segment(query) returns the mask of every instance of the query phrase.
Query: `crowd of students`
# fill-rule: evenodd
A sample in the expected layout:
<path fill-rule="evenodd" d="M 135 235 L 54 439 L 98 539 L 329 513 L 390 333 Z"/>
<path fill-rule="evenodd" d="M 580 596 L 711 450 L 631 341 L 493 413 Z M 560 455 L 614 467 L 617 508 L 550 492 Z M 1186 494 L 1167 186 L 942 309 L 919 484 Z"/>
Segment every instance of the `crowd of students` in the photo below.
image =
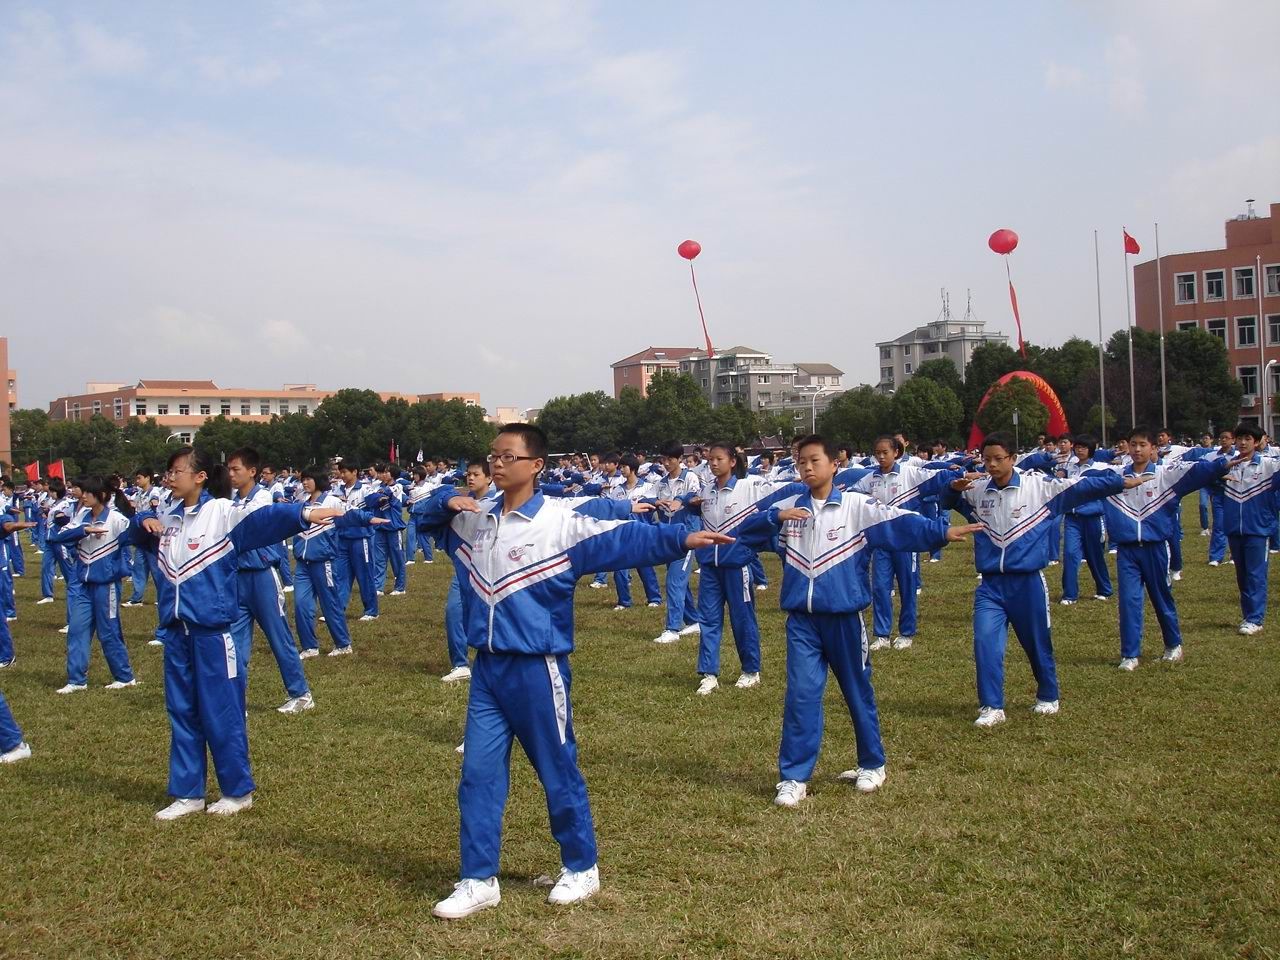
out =
<path fill-rule="evenodd" d="M 331 658 L 354 650 L 346 612 L 354 588 L 361 594 L 360 622 L 380 617 L 382 597 L 405 595 L 405 566 L 445 550 L 455 568 L 442 618 L 451 668 L 442 681 L 470 683 L 459 795 L 461 881 L 433 910 L 441 918 L 459 918 L 499 903 L 498 865 L 511 747 L 518 740 L 543 784 L 563 864 L 548 901 L 574 903 L 599 890 L 595 834 L 574 735 L 570 692 L 574 594 L 579 578 L 613 573 L 620 614 L 630 608 L 630 570 L 637 570 L 649 605 L 667 607 L 659 645 L 698 635 L 696 695 L 718 691 L 726 608 L 740 668 L 735 689 L 759 686 L 763 662 L 755 604 L 767 585 L 758 555 L 773 550 L 783 561 L 779 603 L 786 614 L 786 684 L 775 803 L 790 807 L 803 802 L 819 755 L 827 671 L 834 673 L 852 720 L 859 765 L 840 775 L 866 793 L 885 784 L 886 764 L 871 680 L 871 652 L 912 648 L 917 632 L 923 556 L 935 561 L 946 544 L 973 537 L 977 584 L 972 608 L 979 727 L 1005 723 L 1004 654 L 1010 626 L 1027 655 L 1036 683 L 1035 715 L 1060 712 L 1046 567 L 1062 564 L 1061 605 L 1079 603 L 1079 567 L 1087 565 L 1100 603 L 1118 593 L 1119 668 L 1134 671 L 1140 663 L 1145 599 L 1149 596 L 1161 631 L 1165 663 L 1184 658 L 1172 586 L 1182 571 L 1181 497 L 1199 490 L 1210 564 L 1235 563 L 1244 635 L 1263 629 L 1269 554 L 1277 551 L 1280 452 L 1247 423 L 1193 447 L 1175 445 L 1167 431 L 1135 430 L 1107 451 L 1087 434 L 1048 439 L 1024 456 L 1004 434 L 989 435 L 979 450 L 951 452 L 941 443 L 911 446 L 902 435 L 879 437 L 866 458 L 817 435 L 798 439 L 786 456 L 749 458 L 729 443 L 691 449 L 672 441 L 651 462 L 644 454 L 567 456 L 550 465 L 543 431 L 520 423 L 501 428 L 487 458 L 456 470 L 419 463 L 409 474 L 388 463 L 277 472 L 248 448 L 227 454 L 225 466 L 188 447 L 173 452 L 159 483 L 143 468 L 128 486 L 119 478 L 6 484 L 0 545 L 0 603 L 14 620 L 12 575 L 23 575 L 20 533 L 28 529 L 41 561 L 41 603 L 52 603 L 59 575 L 66 590 L 67 680 L 58 695 L 87 691 L 90 645 L 96 634 L 117 692 L 137 685 L 120 626 L 119 607 L 141 604 L 148 579 L 156 585 L 158 619 L 151 644 L 163 647 L 166 704 L 171 728 L 167 821 L 201 811 L 231 815 L 253 804 L 244 697 L 256 625 L 267 639 L 287 696 L 280 713 L 301 714 L 317 705 L 301 661 L 318 655 L 317 612 L 332 639 Z M 0 695 L 0 760 L 14 763 L 32 752 Z M 7 623 L 0 630 L 0 667 L 11 668 L 16 656 Z M 211 756 L 222 796 L 206 808 L 206 765 Z M 1115 587 L 1106 564 L 1107 541 L 1116 557 Z M 131 579 L 133 593 L 122 605 L 118 588 Z M 285 597 L 295 594 L 292 629 Z M 665 567 L 665 594 L 654 571 Z"/>

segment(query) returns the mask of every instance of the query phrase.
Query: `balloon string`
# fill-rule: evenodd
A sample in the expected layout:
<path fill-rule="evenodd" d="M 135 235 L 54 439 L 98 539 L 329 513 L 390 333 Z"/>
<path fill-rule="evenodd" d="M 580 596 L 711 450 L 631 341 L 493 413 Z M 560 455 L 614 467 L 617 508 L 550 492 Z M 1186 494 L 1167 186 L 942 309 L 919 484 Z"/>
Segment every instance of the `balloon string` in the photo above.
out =
<path fill-rule="evenodd" d="M 692 259 L 690 263 L 691 278 L 692 282 L 705 340 L 708 358 L 710 358 L 714 353 L 707 329 L 705 318 L 696 281 L 696 276 Z"/>
<path fill-rule="evenodd" d="M 1010 299 L 1018 334 L 1020 352 L 1023 358 L 1026 359 L 1026 353 L 1025 344 L 1023 337 L 1019 311 L 1015 289 L 1012 283 L 1008 255 L 1005 255 L 1006 272 L 1008 283 Z"/>

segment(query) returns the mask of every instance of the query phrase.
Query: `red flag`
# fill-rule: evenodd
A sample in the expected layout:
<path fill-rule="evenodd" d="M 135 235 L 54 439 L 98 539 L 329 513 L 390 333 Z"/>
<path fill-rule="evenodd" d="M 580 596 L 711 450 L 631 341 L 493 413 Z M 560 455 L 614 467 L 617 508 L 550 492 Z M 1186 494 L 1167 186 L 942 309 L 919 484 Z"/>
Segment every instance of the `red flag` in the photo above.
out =
<path fill-rule="evenodd" d="M 48 474 L 50 478 L 57 477 L 65 480 L 64 462 L 61 460 L 51 463 L 48 470 Z"/>
<path fill-rule="evenodd" d="M 1122 229 L 1124 240 L 1124 249 L 1126 254 L 1139 254 L 1141 250 L 1139 243 L 1133 237 L 1126 232 L 1128 231 Z"/>
<path fill-rule="evenodd" d="M 40 479 L 39 461 L 24 466 L 24 469 L 29 483 L 33 483 Z"/>
<path fill-rule="evenodd" d="M 1019 347 L 1022 357 L 1026 359 L 1025 343 L 1023 339 L 1020 317 L 1015 289 L 1010 279 L 1009 286 L 1009 292 L 1012 309 L 1014 315 L 1017 328 Z"/>

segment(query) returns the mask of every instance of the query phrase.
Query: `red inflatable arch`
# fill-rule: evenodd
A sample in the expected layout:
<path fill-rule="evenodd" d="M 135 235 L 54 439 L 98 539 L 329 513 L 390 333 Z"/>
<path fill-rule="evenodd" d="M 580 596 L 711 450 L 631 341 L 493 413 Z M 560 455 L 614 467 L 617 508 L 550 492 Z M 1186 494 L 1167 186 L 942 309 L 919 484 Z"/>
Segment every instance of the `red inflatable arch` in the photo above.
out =
<path fill-rule="evenodd" d="M 984 395 L 978 407 L 979 411 L 985 406 L 993 390 L 1014 378 L 1025 380 L 1034 386 L 1038 397 L 1050 413 L 1045 433 L 1054 436 L 1069 432 L 1065 413 L 1058 397 L 1049 384 L 1039 375 L 1026 371 L 1014 371 L 999 378 Z M 984 431 L 977 425 L 976 417 L 969 436 L 968 449 L 972 450 L 980 446 L 985 436 Z"/>

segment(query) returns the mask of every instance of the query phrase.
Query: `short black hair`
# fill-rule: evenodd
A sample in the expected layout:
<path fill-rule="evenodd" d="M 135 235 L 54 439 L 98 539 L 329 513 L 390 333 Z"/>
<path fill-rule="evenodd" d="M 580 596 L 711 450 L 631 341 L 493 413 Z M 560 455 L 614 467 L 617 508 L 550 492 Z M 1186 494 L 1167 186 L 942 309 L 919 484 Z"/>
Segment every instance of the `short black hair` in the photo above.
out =
<path fill-rule="evenodd" d="M 243 447 L 235 450 L 228 454 L 227 459 L 228 463 L 233 460 L 239 460 L 242 465 L 256 474 L 261 470 L 261 459 L 257 450 L 249 447 Z"/>
<path fill-rule="evenodd" d="M 547 435 L 541 428 L 535 425 L 524 423 L 513 423 L 503 425 L 498 431 L 497 436 L 506 434 L 519 436 L 526 447 L 528 455 L 536 459 L 545 459 L 548 444 Z"/>
<path fill-rule="evenodd" d="M 1076 435 L 1073 441 L 1073 446 L 1081 446 L 1087 449 L 1091 457 L 1096 453 L 1099 441 L 1095 436 L 1087 433 L 1082 433 Z"/>
<path fill-rule="evenodd" d="M 314 483 L 317 491 L 325 491 L 329 490 L 331 483 L 330 474 L 326 468 L 318 466 L 309 466 L 303 470 L 301 475 L 303 480 L 310 478 Z"/>
<path fill-rule="evenodd" d="M 804 448 L 816 445 L 821 447 L 828 458 L 833 461 L 838 460 L 838 453 L 840 448 L 832 441 L 817 434 L 810 434 L 795 441 L 796 445 L 798 451 L 803 451 Z"/>
<path fill-rule="evenodd" d="M 888 442 L 900 457 L 905 452 L 905 448 L 896 435 L 884 434 L 876 437 L 872 445 L 873 452 L 876 445 L 882 442 Z"/>
<path fill-rule="evenodd" d="M 1235 437 L 1249 436 L 1253 439 L 1255 443 L 1260 442 L 1264 436 L 1264 432 L 1257 426 L 1252 424 L 1241 422 L 1234 428 L 1233 435 Z"/>
<path fill-rule="evenodd" d="M 678 441 L 669 441 L 661 446 L 660 451 L 660 455 L 665 458 L 676 458 L 683 457 L 684 453 L 684 449 L 683 444 Z"/>
<path fill-rule="evenodd" d="M 634 472 L 639 468 L 639 460 L 634 454 L 625 454 L 618 459 L 618 463 L 619 467 L 627 467 Z"/>
<path fill-rule="evenodd" d="M 491 476 L 490 464 L 485 458 L 478 459 L 468 463 L 467 468 L 468 470 L 474 467 L 480 468 L 486 477 Z"/>
<path fill-rule="evenodd" d="M 1145 440 L 1150 442 L 1152 438 L 1151 432 L 1145 427 L 1135 427 L 1128 432 L 1127 439 L 1131 442 L 1138 440 Z"/>
<path fill-rule="evenodd" d="M 1016 453 L 1016 446 L 1012 438 L 1006 433 L 997 431 L 986 436 L 982 444 L 982 451 L 989 447 L 1000 447 L 1010 454 Z"/>

